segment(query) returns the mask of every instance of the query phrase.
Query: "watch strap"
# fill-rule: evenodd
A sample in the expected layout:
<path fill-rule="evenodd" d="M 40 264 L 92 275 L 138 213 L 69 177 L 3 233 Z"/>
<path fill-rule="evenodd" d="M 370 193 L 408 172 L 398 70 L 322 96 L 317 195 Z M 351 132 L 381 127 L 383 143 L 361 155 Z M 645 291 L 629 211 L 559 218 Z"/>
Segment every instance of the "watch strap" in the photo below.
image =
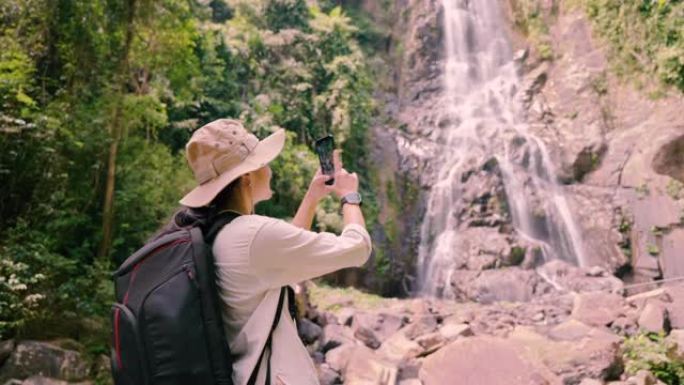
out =
<path fill-rule="evenodd" d="M 362 204 L 362 200 L 361 195 L 357 192 L 353 193 L 349 193 L 345 195 L 341 198 L 340 210 L 340 214 L 342 211 L 342 207 L 343 209 L 344 204 L 355 204 L 360 206 Z"/>

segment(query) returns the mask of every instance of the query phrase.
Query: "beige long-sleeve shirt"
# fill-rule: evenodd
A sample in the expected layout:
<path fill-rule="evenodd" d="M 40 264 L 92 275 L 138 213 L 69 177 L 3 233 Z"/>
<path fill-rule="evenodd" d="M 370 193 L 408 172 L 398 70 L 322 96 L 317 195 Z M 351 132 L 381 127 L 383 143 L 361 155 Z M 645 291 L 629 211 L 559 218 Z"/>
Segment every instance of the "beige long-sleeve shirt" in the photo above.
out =
<path fill-rule="evenodd" d="M 370 237 L 365 228 L 356 224 L 347 224 L 339 236 L 326 232 L 318 233 L 304 230 L 281 220 L 258 215 L 244 215 L 235 219 L 220 231 L 213 245 L 220 296 L 222 300 L 224 327 L 231 351 L 235 356 L 233 380 L 236 385 L 246 385 L 264 346 L 275 315 L 281 287 L 323 275 L 345 267 L 359 266 L 367 261 L 372 249 Z M 286 298 L 280 320 L 272 336 L 271 383 L 277 385 L 319 385 L 317 374 L 311 358 L 298 336 L 296 326 L 287 312 L 288 305 Z M 267 350 L 261 365 L 256 384 L 265 385 L 267 361 L 269 354 Z"/>

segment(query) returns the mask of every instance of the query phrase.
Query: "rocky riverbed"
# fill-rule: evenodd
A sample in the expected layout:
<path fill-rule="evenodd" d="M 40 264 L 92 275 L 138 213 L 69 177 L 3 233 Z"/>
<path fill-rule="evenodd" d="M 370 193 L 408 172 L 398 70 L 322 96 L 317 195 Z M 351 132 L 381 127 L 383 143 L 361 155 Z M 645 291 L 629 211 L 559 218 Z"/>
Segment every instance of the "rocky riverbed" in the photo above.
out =
<path fill-rule="evenodd" d="M 333 289 L 309 286 L 311 303 L 300 325 L 301 335 L 318 366 L 321 384 L 374 384 L 429 385 L 462 384 L 466 385 L 593 384 L 631 385 L 662 384 L 648 371 L 634 371 L 634 364 L 626 353 L 631 340 L 644 333 L 660 333 L 670 345 L 671 360 L 684 360 L 684 285 L 664 287 L 627 297 L 620 294 L 620 290 L 595 290 L 606 283 L 604 278 L 592 272 L 566 266 L 566 283 L 574 289 L 551 289 L 524 302 L 499 301 L 488 304 L 420 299 L 383 299 L 347 289 Z"/>
<path fill-rule="evenodd" d="M 300 335 L 318 369 L 321 384 L 374 385 L 556 385 L 661 385 L 652 372 L 637 369 L 639 360 L 654 359 L 652 350 L 635 350 L 633 342 L 650 332 L 663 337 L 660 343 L 669 348 L 664 359 L 684 366 L 684 284 L 661 287 L 635 295 L 625 296 L 622 285 L 605 271 L 580 269 L 557 261 L 530 272 L 538 276 L 544 274 L 554 282 L 533 296 L 515 298 L 496 293 L 526 293 L 529 281 L 511 280 L 502 287 L 483 287 L 478 284 L 472 290 L 492 296 L 486 303 L 447 301 L 423 298 L 409 299 L 384 298 L 348 288 L 335 288 L 310 282 L 297 286 L 297 303 L 301 318 L 299 324 Z M 11 385 L 53 385 L 109 383 L 107 356 L 85 360 L 82 347 L 72 341 L 11 341 L 0 342 L 0 383 Z"/>

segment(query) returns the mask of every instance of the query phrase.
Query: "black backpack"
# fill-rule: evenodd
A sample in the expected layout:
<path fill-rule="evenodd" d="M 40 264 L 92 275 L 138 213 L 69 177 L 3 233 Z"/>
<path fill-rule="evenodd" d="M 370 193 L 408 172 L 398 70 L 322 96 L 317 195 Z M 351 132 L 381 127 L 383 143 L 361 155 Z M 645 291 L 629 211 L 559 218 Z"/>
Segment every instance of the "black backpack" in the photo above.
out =
<path fill-rule="evenodd" d="M 232 358 L 224 333 L 216 284 L 211 244 L 221 228 L 239 215 L 235 213 L 225 212 L 210 220 L 181 210 L 174 218 L 175 225 L 127 258 L 114 274 L 116 303 L 112 306 L 112 344 L 111 365 L 115 385 L 232 385 Z M 279 320 L 285 294 L 289 295 L 291 305 L 295 294 L 283 287 L 271 331 L 258 363 L 250 378 L 249 385 L 254 384 L 265 350 L 271 346 L 271 335 Z M 266 379 L 270 383 L 270 359 Z"/>

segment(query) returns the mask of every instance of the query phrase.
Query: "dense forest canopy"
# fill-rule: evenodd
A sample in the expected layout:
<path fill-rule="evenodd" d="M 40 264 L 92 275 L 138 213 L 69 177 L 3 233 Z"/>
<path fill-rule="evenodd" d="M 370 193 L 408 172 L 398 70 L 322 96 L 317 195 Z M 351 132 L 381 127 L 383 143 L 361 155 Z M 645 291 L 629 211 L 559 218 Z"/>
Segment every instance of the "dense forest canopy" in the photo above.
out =
<path fill-rule="evenodd" d="M 168 218 L 194 182 L 184 159 L 184 145 L 194 130 L 211 120 L 227 117 L 241 118 L 258 137 L 266 136 L 278 126 L 288 129 L 287 149 L 273 162 L 275 198 L 257 207 L 259 213 L 285 218 L 293 215 L 319 162 L 311 150 L 314 139 L 331 132 L 343 150 L 346 167 L 361 173 L 365 192 L 370 192 L 365 140 L 373 109 L 371 84 L 365 58 L 376 31 L 332 2 L 288 1 L 160 0 L 3 0 L 0 5 L 0 177 L 0 338 L 16 335 L 43 337 L 62 335 L 87 338 L 90 329 L 106 334 L 107 327 L 101 327 L 113 294 L 108 274 Z M 319 207 L 317 227 L 336 231 L 341 223 L 332 197 Z M 364 209 L 373 221 L 376 209 L 372 197 Z"/>

